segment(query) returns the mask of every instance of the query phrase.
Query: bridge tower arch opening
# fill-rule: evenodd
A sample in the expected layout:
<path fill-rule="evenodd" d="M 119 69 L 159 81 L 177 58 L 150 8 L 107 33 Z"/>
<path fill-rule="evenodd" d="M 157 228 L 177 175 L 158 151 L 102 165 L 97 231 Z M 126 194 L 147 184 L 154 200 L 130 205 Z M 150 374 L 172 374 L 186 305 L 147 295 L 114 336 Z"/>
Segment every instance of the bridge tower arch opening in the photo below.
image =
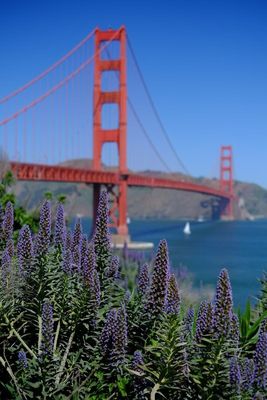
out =
<path fill-rule="evenodd" d="M 93 103 L 93 169 L 98 170 L 102 170 L 102 148 L 105 143 L 116 143 L 118 151 L 118 180 L 117 185 L 106 185 L 107 190 L 111 201 L 110 214 L 110 225 L 116 229 L 116 233 L 124 240 L 128 240 L 127 213 L 127 182 L 126 178 L 127 168 L 127 150 L 126 146 L 127 126 L 127 93 L 126 70 L 126 31 L 124 26 L 117 30 L 110 29 L 105 31 L 95 29 L 95 53 Z M 108 104 L 118 105 L 118 126 L 111 129 L 104 129 L 102 121 L 102 108 Z M 114 71 L 118 78 L 118 86 L 117 90 L 109 91 L 105 91 L 101 84 L 104 73 Z M 119 54 L 115 59 L 105 58 L 101 56 L 101 47 L 103 43 L 112 43 L 116 40 L 119 44 Z M 93 226 L 95 226 L 95 222 L 100 192 L 100 184 L 94 184 L 93 191 Z"/>

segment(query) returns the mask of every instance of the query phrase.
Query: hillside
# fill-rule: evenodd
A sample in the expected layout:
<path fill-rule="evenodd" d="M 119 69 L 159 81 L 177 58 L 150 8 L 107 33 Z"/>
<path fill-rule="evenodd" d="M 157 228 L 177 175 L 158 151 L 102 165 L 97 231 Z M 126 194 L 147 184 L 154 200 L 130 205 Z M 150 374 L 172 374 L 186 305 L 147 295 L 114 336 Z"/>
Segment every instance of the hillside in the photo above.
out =
<path fill-rule="evenodd" d="M 169 219 L 188 218 L 196 218 L 201 215 L 209 219 L 211 212 L 211 207 L 204 207 L 210 199 L 203 195 L 163 189 L 139 188 L 129 188 L 128 194 L 129 214 L 130 218 L 165 218 Z M 43 198 L 45 192 L 50 191 L 56 196 L 61 193 L 66 195 L 68 200 L 66 206 L 67 215 L 76 215 L 77 213 L 91 216 L 92 212 L 92 189 L 90 185 L 57 183 L 17 182 L 15 187 L 20 203 L 31 209 L 39 205 Z M 267 217 L 267 190 L 253 183 L 235 182 L 235 192 L 241 200 L 235 207 L 235 214 L 236 218 Z M 144 171 L 143 174 L 156 174 L 161 176 L 172 177 L 196 182 L 218 187 L 218 182 L 216 179 L 210 180 L 202 178 L 188 178 L 181 174 L 167 174 L 151 171 Z M 90 168 L 91 164 L 91 160 L 71 160 L 63 164 L 77 167 Z"/>

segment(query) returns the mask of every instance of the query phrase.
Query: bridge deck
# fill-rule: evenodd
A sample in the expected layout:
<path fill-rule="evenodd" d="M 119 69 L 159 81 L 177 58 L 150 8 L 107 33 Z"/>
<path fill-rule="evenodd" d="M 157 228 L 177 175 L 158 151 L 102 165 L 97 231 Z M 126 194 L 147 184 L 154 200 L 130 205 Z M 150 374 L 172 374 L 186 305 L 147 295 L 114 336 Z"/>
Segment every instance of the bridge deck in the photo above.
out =
<path fill-rule="evenodd" d="M 122 180 L 126 180 L 128 185 L 129 186 L 133 186 L 170 189 L 194 192 L 222 198 L 226 200 L 230 200 L 232 196 L 230 194 L 214 188 L 185 181 L 150 176 L 135 174 L 128 172 L 121 174 L 117 172 L 104 171 L 98 171 L 87 169 L 76 168 L 61 166 L 36 164 L 12 162 L 11 161 L 10 166 L 14 174 L 18 180 L 31 181 L 71 182 L 76 183 L 86 183 L 91 184 L 95 183 L 106 184 L 112 184 L 116 185 Z"/>

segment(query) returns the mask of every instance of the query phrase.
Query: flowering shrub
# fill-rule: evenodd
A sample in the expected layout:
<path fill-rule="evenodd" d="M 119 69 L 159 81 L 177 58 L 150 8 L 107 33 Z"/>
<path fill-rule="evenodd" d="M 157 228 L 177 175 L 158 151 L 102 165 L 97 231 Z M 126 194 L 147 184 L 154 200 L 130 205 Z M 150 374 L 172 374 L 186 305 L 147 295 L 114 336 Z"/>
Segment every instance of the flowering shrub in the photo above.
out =
<path fill-rule="evenodd" d="M 232 291 L 228 271 L 224 268 L 219 275 L 214 301 L 203 301 L 197 309 L 184 307 L 179 288 L 179 283 L 170 271 L 167 244 L 163 239 L 160 243 L 152 265 L 135 260 L 139 267 L 135 288 L 128 292 L 124 280 L 128 256 L 125 249 L 121 260 L 112 253 L 108 225 L 108 200 L 105 191 L 101 196 L 95 232 L 91 241 L 83 234 L 81 222 L 77 222 L 73 233 L 66 229 L 63 206 L 59 205 L 56 216 L 56 222 L 52 230 L 50 203 L 46 201 L 41 208 L 39 232 L 34 238 L 28 226 L 22 227 L 16 246 L 12 240 L 13 211 L 11 204 L 7 206 L 1 229 L 0 330 L 0 399 L 160 399 L 265 399 L 267 391 L 267 321 L 262 314 L 257 321 L 246 323 L 251 317 L 249 309 L 238 317 L 233 311 Z"/>

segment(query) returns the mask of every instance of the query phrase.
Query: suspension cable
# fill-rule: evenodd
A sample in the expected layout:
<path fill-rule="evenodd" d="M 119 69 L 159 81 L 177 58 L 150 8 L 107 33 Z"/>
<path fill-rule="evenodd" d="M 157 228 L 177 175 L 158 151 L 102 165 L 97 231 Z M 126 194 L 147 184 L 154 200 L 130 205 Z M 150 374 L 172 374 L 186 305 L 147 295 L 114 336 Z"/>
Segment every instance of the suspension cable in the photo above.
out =
<path fill-rule="evenodd" d="M 188 170 L 177 153 L 164 126 L 156 107 L 148 88 L 141 70 L 136 57 L 132 46 L 128 34 L 127 37 L 127 41 L 129 48 L 131 54 L 136 68 L 141 81 L 148 99 L 152 109 L 159 124 L 163 134 L 177 161 L 179 165 L 180 165 L 187 175 L 191 175 L 190 174 Z"/>
<path fill-rule="evenodd" d="M 23 113 L 34 107 L 59 89 L 67 83 L 77 75 L 89 64 L 94 60 L 97 54 L 101 54 L 106 47 L 107 49 L 107 47 L 116 36 L 118 32 L 119 31 L 116 31 L 109 41 L 108 41 L 91 57 L 80 65 L 80 66 L 61 81 L 56 85 L 46 92 L 41 96 L 31 102 L 15 113 L 9 117 L 5 118 L 4 120 L 0 121 L 0 127 L 4 125 L 5 125 L 12 120 L 13 120 Z"/>
<path fill-rule="evenodd" d="M 149 135 L 144 126 L 137 113 L 135 108 L 134 108 L 133 104 L 128 96 L 127 97 L 127 101 L 130 108 L 138 124 L 149 143 L 158 158 L 167 170 L 168 172 L 172 172 L 171 170 L 160 154 L 159 152 L 153 143 Z"/>
<path fill-rule="evenodd" d="M 18 89 L 6 96 L 1 99 L 0 100 L 0 104 L 2 104 L 6 102 L 17 95 L 25 90 L 44 77 L 51 72 L 65 61 L 73 54 L 84 44 L 92 37 L 95 32 L 95 30 L 93 30 L 72 49 L 62 57 L 56 62 L 40 74 L 24 85 Z"/>
<path fill-rule="evenodd" d="M 162 157 L 151 139 L 150 136 L 144 126 L 129 96 L 127 94 L 127 101 L 129 106 L 132 111 L 135 118 L 138 124 L 146 138 L 148 142 L 152 148 L 154 152 L 160 161 L 164 166 L 168 172 L 172 172 L 168 165 Z M 119 72 L 116 70 L 112 71 L 114 72 L 118 80 L 119 83 L 120 81 Z M 111 56 L 110 52 L 108 48 L 105 49 L 105 50 L 108 56 L 109 60 L 111 60 Z"/>

